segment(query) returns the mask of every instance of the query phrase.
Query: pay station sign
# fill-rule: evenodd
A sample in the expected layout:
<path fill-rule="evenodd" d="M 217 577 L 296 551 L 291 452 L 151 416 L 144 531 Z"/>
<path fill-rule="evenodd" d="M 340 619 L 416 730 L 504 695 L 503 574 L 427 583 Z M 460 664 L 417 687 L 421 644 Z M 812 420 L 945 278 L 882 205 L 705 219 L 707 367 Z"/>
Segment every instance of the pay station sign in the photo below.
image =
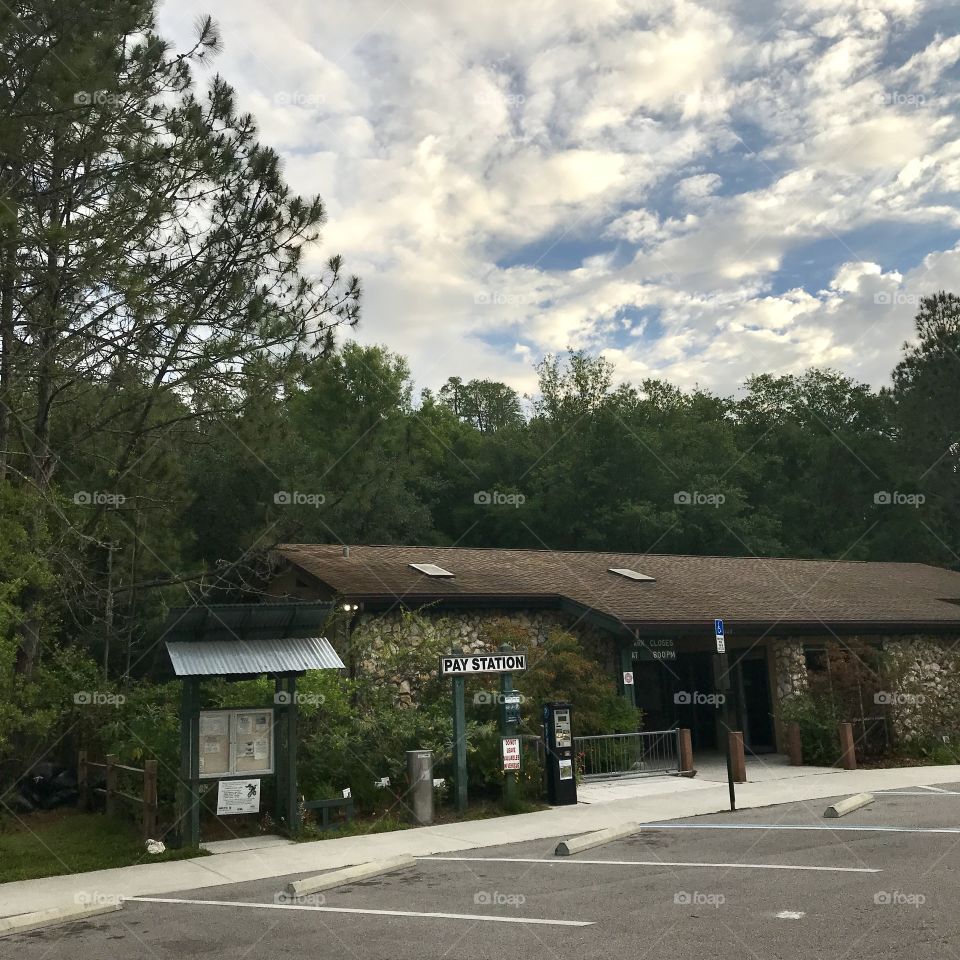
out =
<path fill-rule="evenodd" d="M 527 654 L 519 653 L 471 656 L 440 656 L 440 675 L 446 677 L 476 674 L 525 671 L 527 666 Z"/>

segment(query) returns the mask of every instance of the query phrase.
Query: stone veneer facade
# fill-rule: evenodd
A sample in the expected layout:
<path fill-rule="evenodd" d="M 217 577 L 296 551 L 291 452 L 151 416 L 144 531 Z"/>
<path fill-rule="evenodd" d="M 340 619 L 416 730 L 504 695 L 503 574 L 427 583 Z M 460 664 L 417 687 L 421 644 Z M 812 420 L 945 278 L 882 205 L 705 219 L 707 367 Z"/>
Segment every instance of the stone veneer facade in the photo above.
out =
<path fill-rule="evenodd" d="M 511 642 L 530 647 L 543 645 L 553 631 L 566 631 L 577 637 L 588 654 L 596 659 L 611 677 L 616 677 L 618 645 L 614 635 L 576 616 L 555 610 L 476 608 L 453 611 L 426 607 L 410 612 L 395 609 L 385 612 L 364 612 L 357 617 L 350 632 L 352 647 L 366 652 L 366 659 L 356 665 L 361 669 L 381 674 L 384 681 L 395 685 L 403 696 L 416 700 L 418 687 L 428 679 L 426 675 L 419 677 L 398 677 L 383 673 L 383 665 L 402 644 L 406 648 L 426 645 L 436 650 L 446 651 L 458 648 L 468 652 L 494 651 L 500 643 L 498 636 L 506 630 L 511 633 Z"/>
<path fill-rule="evenodd" d="M 877 714 L 887 711 L 892 723 L 893 733 L 899 739 L 908 739 L 913 736 L 960 737 L 960 636 L 899 635 L 894 636 L 866 636 L 842 639 L 847 642 L 854 640 L 880 648 L 886 656 L 886 669 L 891 689 L 878 693 L 884 702 L 876 701 Z M 810 638 L 803 640 L 781 639 L 772 641 L 773 689 L 776 695 L 775 712 L 782 702 L 806 689 L 809 680 L 804 649 L 808 646 L 820 646 L 836 638 Z"/>
<path fill-rule="evenodd" d="M 384 681 L 397 687 L 402 697 L 415 704 L 420 688 L 430 677 L 391 676 L 385 668 L 392 651 L 426 644 L 438 651 L 459 648 L 469 652 L 494 651 L 506 627 L 513 642 L 531 647 L 543 644 L 554 630 L 564 630 L 576 636 L 612 679 L 620 672 L 619 641 L 616 635 L 564 611 L 536 609 L 475 608 L 456 610 L 425 607 L 412 612 L 396 609 L 385 612 L 364 612 L 357 616 L 351 631 L 352 647 L 365 653 L 357 668 L 381 674 Z M 960 735 L 960 637 L 913 636 L 859 637 L 861 641 L 881 647 L 889 656 L 892 676 L 897 678 L 890 706 L 895 730 L 899 736 L 942 731 L 949 735 Z M 834 638 L 828 637 L 770 638 L 767 642 L 771 694 L 776 722 L 778 748 L 785 748 L 778 711 L 782 702 L 806 690 L 808 681 L 805 647 L 818 646 Z"/>

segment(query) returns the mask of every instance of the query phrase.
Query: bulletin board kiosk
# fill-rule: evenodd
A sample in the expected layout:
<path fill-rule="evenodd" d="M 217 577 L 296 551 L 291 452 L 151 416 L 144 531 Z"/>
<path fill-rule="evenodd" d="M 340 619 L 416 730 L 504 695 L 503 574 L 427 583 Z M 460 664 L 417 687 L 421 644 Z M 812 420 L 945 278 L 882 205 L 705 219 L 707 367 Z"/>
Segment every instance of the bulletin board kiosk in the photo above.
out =
<path fill-rule="evenodd" d="M 209 792 L 210 782 L 216 782 L 216 814 L 220 816 L 261 812 L 262 779 L 274 777 L 275 819 L 293 836 L 300 829 L 296 773 L 298 702 L 296 679 L 310 669 L 344 669 L 344 665 L 326 637 L 283 637 L 275 639 L 184 641 L 168 641 L 166 645 L 176 676 L 182 679 L 178 817 L 181 845 L 196 846 L 200 843 L 200 791 Z M 266 675 L 274 680 L 273 704 L 224 709 L 203 709 L 201 683 L 204 678 L 246 679 Z"/>

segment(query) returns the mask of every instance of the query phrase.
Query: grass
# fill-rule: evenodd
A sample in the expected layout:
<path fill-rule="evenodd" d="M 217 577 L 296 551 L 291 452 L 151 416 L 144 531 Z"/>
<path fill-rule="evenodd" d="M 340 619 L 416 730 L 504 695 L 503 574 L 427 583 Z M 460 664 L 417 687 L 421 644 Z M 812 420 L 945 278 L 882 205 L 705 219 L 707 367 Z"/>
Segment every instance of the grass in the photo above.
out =
<path fill-rule="evenodd" d="M 82 813 L 71 810 L 59 810 L 34 814 L 4 821 L 0 837 L 0 883 L 119 867 L 148 862 L 152 863 L 183 859 L 205 855 L 203 851 L 195 849 L 168 850 L 158 855 L 148 854 L 137 829 L 128 821 L 95 813 Z"/>

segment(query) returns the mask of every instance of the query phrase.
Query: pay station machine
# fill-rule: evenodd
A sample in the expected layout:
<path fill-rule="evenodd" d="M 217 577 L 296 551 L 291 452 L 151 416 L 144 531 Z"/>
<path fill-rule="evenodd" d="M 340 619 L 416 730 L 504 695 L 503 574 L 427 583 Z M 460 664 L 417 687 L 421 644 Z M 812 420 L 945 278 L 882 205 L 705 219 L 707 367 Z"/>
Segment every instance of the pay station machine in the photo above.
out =
<path fill-rule="evenodd" d="M 546 748 L 547 782 L 548 802 L 552 805 L 576 804 L 577 800 L 571 715 L 571 704 L 566 702 L 554 702 L 545 704 L 543 709 L 544 737 Z"/>

